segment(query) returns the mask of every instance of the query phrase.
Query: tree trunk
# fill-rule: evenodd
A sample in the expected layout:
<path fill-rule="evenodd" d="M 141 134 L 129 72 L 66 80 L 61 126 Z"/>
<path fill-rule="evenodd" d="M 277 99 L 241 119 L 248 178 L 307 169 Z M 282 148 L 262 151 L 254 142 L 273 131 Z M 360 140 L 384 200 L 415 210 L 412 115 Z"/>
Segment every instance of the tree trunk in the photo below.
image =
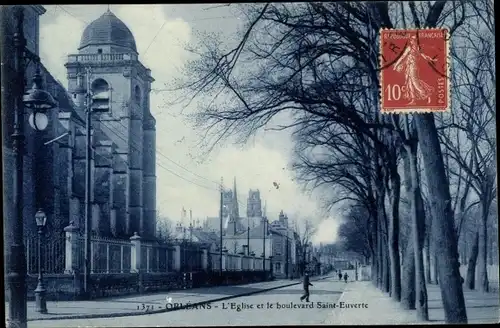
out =
<path fill-rule="evenodd" d="M 487 198 L 481 202 L 481 215 L 481 220 L 479 229 L 478 252 L 478 276 L 479 290 L 483 292 L 489 292 L 489 284 L 487 272 L 487 222 L 490 203 Z"/>
<path fill-rule="evenodd" d="M 413 245 L 413 241 L 410 234 L 406 236 L 404 253 L 402 257 L 403 261 L 402 276 L 402 285 L 401 302 L 402 308 L 409 310 L 415 309 L 415 266 Z M 411 179 L 409 158 L 407 153 L 403 150 L 402 155 L 404 171 L 404 179 L 403 183 L 405 192 L 405 197 L 407 200 L 411 200 Z"/>
<path fill-rule="evenodd" d="M 391 289 L 390 288 L 390 269 L 389 254 L 389 250 L 388 246 L 387 239 L 385 236 L 383 239 L 383 258 L 384 262 L 383 271 L 383 291 L 386 293 L 390 293 Z"/>
<path fill-rule="evenodd" d="M 377 274 L 376 276 L 377 271 L 376 254 L 376 250 L 372 250 L 371 259 L 370 261 L 371 265 L 371 280 L 372 282 L 376 287 L 377 283 Z"/>
<path fill-rule="evenodd" d="M 426 243 L 425 250 L 426 266 L 426 270 L 425 272 L 426 276 L 426 280 L 428 284 L 432 284 L 431 271 L 431 265 L 430 246 L 430 234 L 428 233 L 426 233 Z"/>
<path fill-rule="evenodd" d="M 411 200 L 412 234 L 412 238 L 414 243 L 415 265 L 416 305 L 417 317 L 419 320 L 428 321 L 428 310 L 427 293 L 425 281 L 425 276 L 423 262 L 423 249 L 425 222 L 425 214 L 423 206 L 423 202 L 421 196 L 419 182 L 417 160 L 417 144 L 415 143 L 412 145 L 405 147 L 409 156 L 411 179 L 411 187 L 412 196 Z"/>
<path fill-rule="evenodd" d="M 433 236 L 435 236 L 436 251 L 438 259 L 438 267 L 441 293 L 442 297 L 445 315 L 446 323 L 467 323 L 467 316 L 459 269 L 458 260 L 457 240 L 454 225 L 454 216 L 451 207 L 451 198 L 449 188 L 449 182 L 447 179 L 439 140 L 433 114 L 414 115 L 414 117 L 417 127 L 419 141 L 421 145 L 421 151 L 426 175 L 429 187 L 429 198 L 431 202 L 432 219 L 437 223 L 433 225 Z"/>
<path fill-rule="evenodd" d="M 377 287 L 381 289 L 383 289 L 382 285 L 383 283 L 383 270 L 384 266 L 383 259 L 383 254 L 382 229 L 381 217 L 379 214 L 377 222 L 378 223 L 377 236 L 377 255 L 378 259 L 377 276 Z"/>
<path fill-rule="evenodd" d="M 488 252 L 488 265 L 490 266 L 494 264 L 493 259 L 494 245 L 493 238 L 489 238 L 491 237 L 491 235 L 488 239 L 489 246 L 490 252 Z"/>
<path fill-rule="evenodd" d="M 433 280 L 436 285 L 439 284 L 439 276 L 438 271 L 437 256 L 436 251 L 434 251 L 433 260 L 433 274 L 434 280 Z"/>
<path fill-rule="evenodd" d="M 432 216 L 432 213 L 429 213 L 430 219 L 430 231 L 428 231 L 428 233 L 430 240 L 430 247 L 432 250 L 432 279 L 434 284 L 438 285 L 439 283 L 438 264 L 438 260 L 436 246 L 435 240 L 437 239 L 435 235 L 434 236 L 435 230 L 432 225 L 437 224 Z"/>
<path fill-rule="evenodd" d="M 373 284 L 378 287 L 378 269 L 380 260 L 378 256 L 378 224 L 377 222 L 378 218 L 377 216 L 374 212 L 371 216 L 371 222 L 370 227 L 372 238 L 372 258 L 371 277 Z"/>
<path fill-rule="evenodd" d="M 399 252 L 399 236 L 400 232 L 399 221 L 399 209 L 401 180 L 397 171 L 392 173 L 391 177 L 392 191 L 393 195 L 392 196 L 391 211 L 389 231 L 389 244 L 391 276 L 391 297 L 398 302 L 401 301 L 401 266 Z"/>
<path fill-rule="evenodd" d="M 402 282 L 401 304 L 403 309 L 411 310 L 415 309 L 415 303 L 416 299 L 415 290 L 415 262 L 414 257 L 413 242 L 412 238 L 408 238 L 405 253 L 403 257 Z"/>
<path fill-rule="evenodd" d="M 389 277 L 390 268 L 389 265 L 389 253 L 387 236 L 388 237 L 387 217 L 385 209 L 385 190 L 381 187 L 377 185 L 377 211 L 379 219 L 380 225 L 380 237 L 381 245 L 380 249 L 382 262 L 381 275 L 381 288 L 384 292 L 388 293 L 390 292 L 389 283 L 390 278 Z"/>
<path fill-rule="evenodd" d="M 467 274 L 465 283 L 467 288 L 471 290 L 475 290 L 475 279 L 476 265 L 478 257 L 479 249 L 479 232 L 480 231 L 476 232 L 472 246 L 467 268 Z"/>

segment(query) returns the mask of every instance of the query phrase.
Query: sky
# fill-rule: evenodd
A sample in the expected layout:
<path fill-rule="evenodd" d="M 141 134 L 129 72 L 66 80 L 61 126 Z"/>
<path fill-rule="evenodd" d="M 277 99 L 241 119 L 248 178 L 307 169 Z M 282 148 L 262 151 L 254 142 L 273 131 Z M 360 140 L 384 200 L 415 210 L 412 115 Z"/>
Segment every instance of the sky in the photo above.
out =
<path fill-rule="evenodd" d="M 180 219 L 182 208 L 191 209 L 193 218 L 202 220 L 207 217 L 218 215 L 220 194 L 218 188 L 222 177 L 224 187 L 231 188 L 236 177 L 241 216 L 246 214 L 246 201 L 249 189 L 260 189 L 262 203 L 267 202 L 267 215 L 270 220 L 276 220 L 281 209 L 300 224 L 307 218 L 314 223 L 318 231 L 312 240 L 316 243 L 326 243 L 334 241 L 340 217 L 322 212 L 318 195 L 303 193 L 303 187 L 294 182 L 294 174 L 289 168 L 293 145 L 289 131 L 261 131 L 244 146 L 224 143 L 205 156 L 205 152 L 200 150 L 199 144 L 202 133 L 193 128 L 183 115 L 196 111 L 195 107 L 183 109 L 179 106 L 168 106 L 164 103 L 173 97 L 166 91 L 160 91 L 175 78 L 181 77 L 181 69 L 190 55 L 185 49 L 186 45 L 194 42 L 198 31 L 225 33 L 228 41 L 234 39 L 234 34 L 242 22 L 234 7 L 206 4 L 187 4 L 183 5 L 111 5 L 110 10 L 128 26 L 135 38 L 141 62 L 150 69 L 155 80 L 152 86 L 151 101 L 151 111 L 156 119 L 157 147 L 157 209 L 161 217 L 166 217 L 175 222 Z M 107 11 L 107 5 L 45 5 L 47 11 L 40 19 L 40 57 L 52 75 L 67 87 L 65 63 L 69 54 L 76 54 L 84 27 Z M 273 182 L 279 183 L 279 189 L 274 187 Z"/>

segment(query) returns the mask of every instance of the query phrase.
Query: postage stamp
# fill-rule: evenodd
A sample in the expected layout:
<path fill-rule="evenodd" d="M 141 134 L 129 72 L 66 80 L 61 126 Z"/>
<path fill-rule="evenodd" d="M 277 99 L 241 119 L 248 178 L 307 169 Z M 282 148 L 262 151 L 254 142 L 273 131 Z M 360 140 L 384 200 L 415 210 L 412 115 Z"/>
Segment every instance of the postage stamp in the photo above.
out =
<path fill-rule="evenodd" d="M 448 31 L 444 29 L 381 29 L 380 34 L 380 61 L 381 113 L 427 113 L 448 111 L 450 107 L 449 46 Z"/>

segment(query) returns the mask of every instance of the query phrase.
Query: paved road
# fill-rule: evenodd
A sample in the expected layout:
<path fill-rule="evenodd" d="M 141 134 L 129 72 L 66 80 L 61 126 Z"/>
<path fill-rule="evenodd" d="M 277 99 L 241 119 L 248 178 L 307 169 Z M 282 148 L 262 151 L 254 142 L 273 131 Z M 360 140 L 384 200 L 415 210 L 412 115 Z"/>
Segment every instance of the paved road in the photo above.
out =
<path fill-rule="evenodd" d="M 28 328 L 37 328 L 48 327 L 52 328 L 61 327 L 66 328 L 88 326 L 98 327 L 165 326 L 202 326 L 251 325 L 259 326 L 274 325 L 305 325 L 332 324 L 333 308 L 320 308 L 320 304 L 331 304 L 338 301 L 346 284 L 335 279 L 329 279 L 321 281 L 313 282 L 314 286 L 311 289 L 310 303 L 299 301 L 302 291 L 300 286 L 293 286 L 244 297 L 240 297 L 220 302 L 212 303 L 204 309 L 187 309 L 157 314 L 112 318 L 90 319 L 59 320 L 37 321 L 28 322 Z M 312 308 L 290 308 L 290 306 L 299 306 L 307 304 Z M 169 306 L 173 306 L 176 300 L 172 299 Z M 142 304 L 137 304 L 140 309 Z"/>

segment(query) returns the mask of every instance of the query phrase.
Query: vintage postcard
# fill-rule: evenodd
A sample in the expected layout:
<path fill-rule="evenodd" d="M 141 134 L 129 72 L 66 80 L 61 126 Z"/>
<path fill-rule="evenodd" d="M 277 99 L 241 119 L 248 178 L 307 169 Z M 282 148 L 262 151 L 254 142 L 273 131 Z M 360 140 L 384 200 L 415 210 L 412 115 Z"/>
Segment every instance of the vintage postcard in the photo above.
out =
<path fill-rule="evenodd" d="M 1 76 L 5 321 L 8 328 L 338 325 L 462 324 L 499 322 L 499 262 L 497 207 L 495 21 L 492 1 L 369 1 L 265 3 L 102 5 L 1 5 Z"/>

